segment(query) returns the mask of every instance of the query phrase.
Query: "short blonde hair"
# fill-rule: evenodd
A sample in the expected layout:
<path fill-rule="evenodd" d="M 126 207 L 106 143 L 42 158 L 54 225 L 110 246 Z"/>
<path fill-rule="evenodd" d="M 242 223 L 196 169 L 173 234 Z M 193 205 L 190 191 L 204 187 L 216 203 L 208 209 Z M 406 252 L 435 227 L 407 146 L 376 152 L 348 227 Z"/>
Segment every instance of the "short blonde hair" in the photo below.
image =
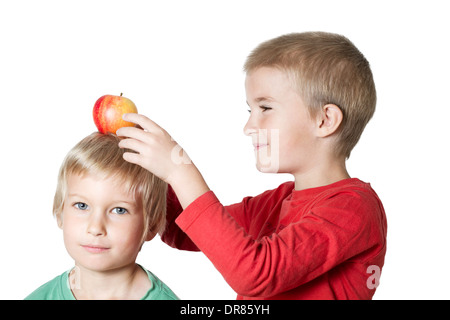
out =
<path fill-rule="evenodd" d="M 119 148 L 118 144 L 120 140 L 116 135 L 110 134 L 103 134 L 96 132 L 83 139 L 71 149 L 65 158 L 59 170 L 57 187 L 54 198 L 53 209 L 53 214 L 57 218 L 59 227 L 61 227 L 61 216 L 63 209 L 66 195 L 68 176 L 73 175 L 96 174 L 103 178 L 114 177 L 133 193 L 138 204 L 142 205 L 145 229 L 143 239 L 150 232 L 159 233 L 161 234 L 164 230 L 166 218 L 166 200 L 167 184 L 163 181 L 145 169 L 137 165 L 129 163 L 123 159 L 123 153 L 128 150 Z"/>
<path fill-rule="evenodd" d="M 343 120 L 337 132 L 336 154 L 343 155 L 348 158 L 352 150 L 357 143 L 366 125 L 374 114 L 376 103 L 376 91 L 372 73 L 368 61 L 352 42 L 342 35 L 322 32 L 305 32 L 288 34 L 263 42 L 248 57 L 244 66 L 244 71 L 248 73 L 260 67 L 274 67 L 286 72 L 291 78 L 296 89 L 308 107 L 311 117 L 315 118 L 326 104 L 335 104 L 340 108 L 343 114 Z"/>

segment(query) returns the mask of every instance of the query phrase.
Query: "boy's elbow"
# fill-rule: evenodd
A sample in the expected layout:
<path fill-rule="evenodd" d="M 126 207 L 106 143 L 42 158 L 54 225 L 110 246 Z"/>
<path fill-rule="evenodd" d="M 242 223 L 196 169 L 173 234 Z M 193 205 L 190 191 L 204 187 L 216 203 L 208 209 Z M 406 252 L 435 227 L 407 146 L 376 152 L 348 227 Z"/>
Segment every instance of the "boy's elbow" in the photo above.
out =
<path fill-rule="evenodd" d="M 244 262 L 240 259 L 236 260 L 232 265 L 227 268 L 227 275 L 222 272 L 222 274 L 230 286 L 238 295 L 247 297 L 258 298 L 266 298 L 274 296 L 286 290 L 286 284 L 282 275 L 280 278 L 280 273 L 285 272 L 279 268 L 279 264 L 267 258 L 271 256 L 271 254 L 267 252 L 267 246 L 263 246 L 260 242 L 259 246 L 262 246 L 257 250 L 252 250 L 261 253 L 259 256 L 255 256 L 251 259 Z"/>
<path fill-rule="evenodd" d="M 255 297 L 265 298 L 278 294 L 273 286 L 273 281 L 271 281 L 267 278 L 257 277 L 253 277 L 250 275 L 243 275 L 243 274 L 234 278 L 232 281 L 228 281 L 228 283 L 231 287 L 238 295 L 248 297 L 257 298 Z"/>

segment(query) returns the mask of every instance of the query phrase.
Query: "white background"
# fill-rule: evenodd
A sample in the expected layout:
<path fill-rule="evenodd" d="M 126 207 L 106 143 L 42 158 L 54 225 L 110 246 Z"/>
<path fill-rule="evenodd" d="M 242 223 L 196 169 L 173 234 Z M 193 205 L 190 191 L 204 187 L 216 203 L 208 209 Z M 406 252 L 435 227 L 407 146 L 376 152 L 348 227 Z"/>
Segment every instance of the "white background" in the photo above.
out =
<path fill-rule="evenodd" d="M 187 151 L 204 175 L 208 183 L 225 205 L 239 201 L 245 196 L 257 194 L 293 178 L 285 175 L 264 175 L 255 169 L 250 138 L 244 136 L 242 130 L 248 116 L 244 90 L 242 66 L 247 55 L 260 42 L 286 33 L 318 30 L 344 34 L 354 42 L 371 63 L 378 91 L 377 111 L 348 162 L 350 175 L 371 183 L 383 201 L 388 219 L 388 250 L 380 284 L 374 299 L 449 299 L 450 234 L 449 183 L 449 81 L 450 63 L 448 5 L 446 1 L 261 1 L 133 1 L 0 1 L 0 84 L 1 132 L 0 299 L 22 299 L 40 285 L 71 267 L 73 262 L 64 249 L 61 232 L 52 216 L 52 204 L 58 169 L 65 155 L 76 142 L 96 130 L 91 114 L 95 100 L 105 94 L 123 94 L 135 102 L 139 111 L 163 126 Z M 157 238 L 144 246 L 138 261 L 157 275 L 183 299 L 235 299 L 235 294 L 202 253 L 182 252 L 168 247 Z"/>

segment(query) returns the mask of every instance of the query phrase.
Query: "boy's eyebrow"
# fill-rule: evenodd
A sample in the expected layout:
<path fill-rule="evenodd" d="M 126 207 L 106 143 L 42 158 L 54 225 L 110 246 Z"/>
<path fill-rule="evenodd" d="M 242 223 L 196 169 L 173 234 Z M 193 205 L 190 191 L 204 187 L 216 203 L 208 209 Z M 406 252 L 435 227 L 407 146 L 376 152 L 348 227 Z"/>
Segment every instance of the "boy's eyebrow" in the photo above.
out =
<path fill-rule="evenodd" d="M 71 197 L 79 197 L 83 198 L 85 197 L 76 193 L 70 193 L 66 196 Z"/>
<path fill-rule="evenodd" d="M 116 202 L 120 203 L 124 203 L 131 206 L 136 206 L 136 202 L 132 202 L 123 200 L 119 200 Z"/>
<path fill-rule="evenodd" d="M 274 101 L 274 99 L 270 97 L 257 97 L 259 98 L 255 98 L 254 100 L 256 103 L 265 102 L 270 102 Z M 246 101 L 248 105 L 249 105 L 248 101 Z"/>
<path fill-rule="evenodd" d="M 127 204 L 131 206 L 136 206 L 136 202 L 134 201 L 128 201 L 120 199 L 121 200 L 114 200 L 114 202 L 119 203 L 123 203 Z M 72 193 L 68 194 L 68 197 L 80 197 L 78 198 L 88 199 L 82 195 L 76 194 L 78 193 Z"/>

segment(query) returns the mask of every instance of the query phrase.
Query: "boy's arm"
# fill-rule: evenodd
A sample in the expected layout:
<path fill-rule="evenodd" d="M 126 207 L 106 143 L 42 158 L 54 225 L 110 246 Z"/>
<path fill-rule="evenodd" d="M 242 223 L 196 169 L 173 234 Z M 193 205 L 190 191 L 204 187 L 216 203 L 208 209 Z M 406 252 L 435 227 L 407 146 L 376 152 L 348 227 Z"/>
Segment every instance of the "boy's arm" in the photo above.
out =
<path fill-rule="evenodd" d="M 200 251 L 200 250 L 183 230 L 177 225 L 176 220 L 183 211 L 183 209 L 175 193 L 169 184 L 167 195 L 166 224 L 165 230 L 161 236 L 162 241 L 174 248 L 191 251 Z M 252 213 L 251 207 L 251 203 L 258 203 L 258 198 L 265 195 L 263 194 L 257 197 L 246 197 L 240 202 L 225 207 L 227 211 L 237 222 L 237 223 L 247 231 L 249 227 L 252 218 L 247 215 Z"/>
<path fill-rule="evenodd" d="M 176 218 L 180 215 L 183 210 L 173 190 L 169 184 L 167 195 L 166 223 L 165 231 L 161 235 L 161 240 L 170 246 L 174 248 L 182 250 L 195 251 L 200 251 L 197 247 L 187 235 L 187 234 L 183 232 L 175 222 Z"/>

